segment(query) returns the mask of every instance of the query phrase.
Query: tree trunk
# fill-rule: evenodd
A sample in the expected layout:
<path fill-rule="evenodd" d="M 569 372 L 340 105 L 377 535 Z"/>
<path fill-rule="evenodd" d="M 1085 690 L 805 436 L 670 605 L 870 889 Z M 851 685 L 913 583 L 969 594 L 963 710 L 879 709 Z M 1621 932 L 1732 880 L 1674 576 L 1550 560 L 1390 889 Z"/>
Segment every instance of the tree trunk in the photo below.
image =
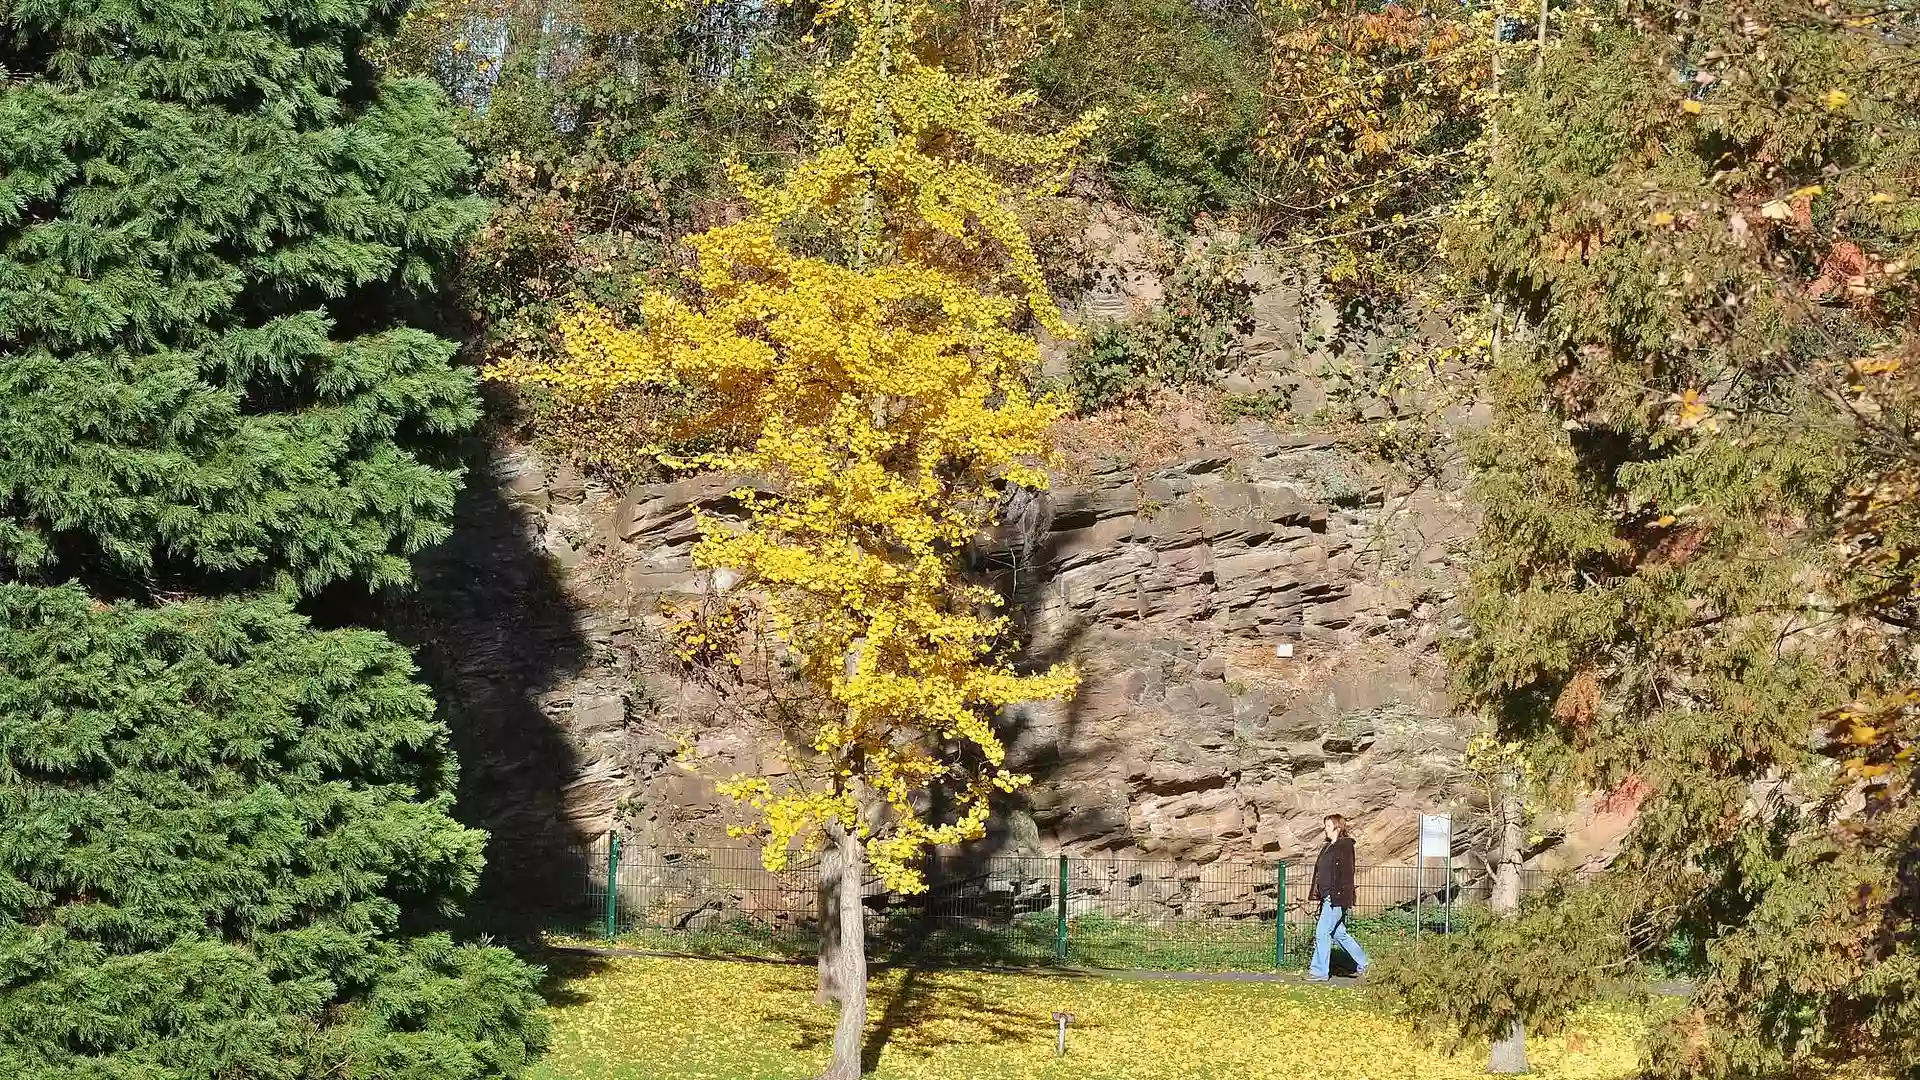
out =
<path fill-rule="evenodd" d="M 818 978 L 815 1000 L 819 1005 L 840 1001 L 839 968 L 842 950 L 841 946 L 840 907 L 845 869 L 841 850 L 836 840 L 822 854 L 817 892 L 817 920 L 819 941 Z"/>
<path fill-rule="evenodd" d="M 1545 52 L 1548 41 L 1549 0 L 1540 0 L 1537 31 L 1537 49 L 1534 73 L 1536 84 L 1540 84 L 1540 77 L 1543 71 Z M 1544 85 L 1537 85 L 1537 92 L 1544 96 Z"/>
<path fill-rule="evenodd" d="M 1495 878 L 1490 907 L 1495 917 L 1512 918 L 1519 913 L 1521 896 L 1521 867 L 1525 845 L 1524 812 L 1519 776 L 1513 771 L 1502 777 L 1499 805 Z M 1506 1035 L 1492 1045 L 1487 1071 L 1496 1074 L 1512 1074 L 1528 1072 L 1525 1027 L 1517 1020 L 1511 1024 Z"/>
<path fill-rule="evenodd" d="M 829 825 L 829 834 L 840 855 L 835 894 L 838 936 L 832 976 L 839 1003 L 839 1016 L 834 1036 L 832 1061 L 820 1080 L 859 1080 L 862 1069 L 862 1047 L 867 1017 L 867 960 L 865 955 L 864 908 L 860 894 L 864 873 L 864 853 L 858 836 L 835 822 Z M 827 956 L 822 952 L 823 980 Z"/>
<path fill-rule="evenodd" d="M 1524 1027 L 1516 1021 L 1510 1027 L 1507 1035 L 1493 1044 L 1487 1072 L 1495 1074 L 1521 1074 L 1529 1071 Z"/>
<path fill-rule="evenodd" d="M 1493 914 L 1504 917 L 1516 916 L 1520 910 L 1521 887 L 1521 870 L 1525 841 L 1524 813 L 1518 777 L 1510 772 L 1502 777 L 1498 811 L 1494 884 L 1490 905 Z"/>

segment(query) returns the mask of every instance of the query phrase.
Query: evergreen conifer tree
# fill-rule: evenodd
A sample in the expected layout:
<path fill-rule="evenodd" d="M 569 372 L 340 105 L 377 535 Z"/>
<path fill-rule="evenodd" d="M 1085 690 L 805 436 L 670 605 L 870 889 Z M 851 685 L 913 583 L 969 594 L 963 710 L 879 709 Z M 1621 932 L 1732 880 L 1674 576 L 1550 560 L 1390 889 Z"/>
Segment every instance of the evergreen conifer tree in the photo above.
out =
<path fill-rule="evenodd" d="M 1535 86 L 1498 110 L 1500 138 L 1487 179 L 1449 235 L 1451 259 L 1520 317 L 1521 330 L 1491 372 L 1492 421 L 1474 449 L 1478 494 L 1486 512 L 1454 670 L 1461 696 L 1532 753 L 1543 774 L 1638 805 L 1638 821 L 1600 881 L 1544 896 L 1517 921 L 1456 945 L 1449 964 L 1380 972 L 1408 1007 L 1474 1036 L 1557 1023 L 1572 1005 L 1683 943 L 1693 996 L 1647 1043 L 1648 1077 L 1910 1076 L 1920 1050 L 1916 773 L 1920 680 L 1914 569 L 1920 525 L 1920 295 L 1909 269 L 1920 256 L 1920 220 L 1911 184 L 1920 160 L 1912 12 L 1852 0 L 1812 7 L 1783 0 L 1676 8 L 1630 1 L 1569 11 Z"/>
<path fill-rule="evenodd" d="M 0 5 L 0 615 L 0 1076 L 23 1078 L 475 1078 L 516 1074 L 539 1039 L 533 970 L 502 950 L 459 945 L 420 926 L 473 887 L 483 836 L 453 822 L 447 738 L 402 649 L 371 631 L 315 631 L 292 606 L 334 582 L 378 588 L 408 580 L 408 555 L 445 535 L 460 479 L 450 441 L 479 415 L 471 374 L 451 366 L 453 345 L 419 328 L 414 313 L 481 210 L 458 190 L 467 164 L 436 91 L 422 83 L 377 81 L 359 53 L 401 5 L 363 0 L 201 0 L 84 4 L 21 0 Z"/>
<path fill-rule="evenodd" d="M 0 331 L 0 506 L 0 569 L 41 578 L 103 573 L 163 586 L 182 576 L 221 575 L 225 585 L 277 580 L 308 591 L 347 577 L 384 585 L 407 578 L 405 555 L 444 535 L 459 476 L 431 462 L 431 439 L 467 427 L 477 415 L 471 373 L 449 366 L 453 344 L 406 325 L 402 315 L 482 214 L 477 201 L 454 193 L 467 165 L 435 90 L 420 82 L 375 83 L 357 53 L 362 41 L 397 5 L 363 0 L 175 0 L 154 4 L 76 5 L 28 1 L 0 9 Z"/>
<path fill-rule="evenodd" d="M 78 1077 L 447 1080 L 514 1075 L 538 1033 L 533 971 L 505 950 L 456 945 L 443 935 L 401 934 L 405 914 L 430 909 L 474 886 L 483 836 L 452 821 L 453 763 L 431 702 L 399 646 L 369 630 L 316 631 L 277 599 L 100 606 L 76 588 L 0 584 L 0 862 L 0 1074 L 15 1080 L 65 1080 Z"/>

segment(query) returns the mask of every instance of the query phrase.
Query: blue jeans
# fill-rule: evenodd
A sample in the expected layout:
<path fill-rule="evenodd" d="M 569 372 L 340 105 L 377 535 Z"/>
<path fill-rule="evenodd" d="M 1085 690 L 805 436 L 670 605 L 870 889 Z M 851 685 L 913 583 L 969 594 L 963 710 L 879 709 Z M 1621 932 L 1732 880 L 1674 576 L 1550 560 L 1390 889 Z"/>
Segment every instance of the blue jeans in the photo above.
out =
<path fill-rule="evenodd" d="M 1368 959 L 1364 951 L 1348 930 L 1346 924 L 1347 911 L 1323 900 L 1315 935 L 1315 947 L 1309 970 L 1309 977 L 1318 980 L 1329 978 L 1332 946 L 1336 943 L 1350 955 L 1359 971 L 1364 972 L 1368 965 Z"/>

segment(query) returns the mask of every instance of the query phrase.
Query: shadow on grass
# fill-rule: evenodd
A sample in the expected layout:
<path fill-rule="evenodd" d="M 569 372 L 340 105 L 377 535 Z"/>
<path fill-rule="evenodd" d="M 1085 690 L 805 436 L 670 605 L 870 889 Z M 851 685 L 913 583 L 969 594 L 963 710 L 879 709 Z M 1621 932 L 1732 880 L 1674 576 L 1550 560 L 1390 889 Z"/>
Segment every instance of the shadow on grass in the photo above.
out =
<path fill-rule="evenodd" d="M 523 958 L 542 967 L 545 973 L 539 991 L 548 1007 L 558 1008 L 583 1004 L 590 1000 L 576 985 L 604 972 L 612 962 L 610 957 L 565 950 L 534 948 L 521 951 Z"/>
<path fill-rule="evenodd" d="M 912 1023 L 914 1011 L 925 995 L 921 988 L 922 971 L 909 968 L 883 1008 L 879 1019 L 865 1039 L 862 1050 L 862 1072 L 869 1073 L 877 1070 L 880 1056 L 888 1044 L 902 1028 Z"/>
<path fill-rule="evenodd" d="M 1045 1028 L 1048 1017 L 1035 1017 L 991 1002 L 977 990 L 957 983 L 952 977 L 908 967 L 896 985 L 889 986 L 879 1020 L 868 1034 L 863 1051 L 863 1069 L 870 1072 L 877 1068 L 881 1054 L 890 1046 L 924 1053 L 955 1045 L 1004 1044 L 1030 1038 Z"/>
<path fill-rule="evenodd" d="M 923 1056 L 950 1047 L 1006 1044 L 1034 1038 L 1048 1030 L 1049 1016 L 1031 1015 L 996 1003 L 952 974 L 905 967 L 896 978 L 875 978 L 869 984 L 870 1021 L 862 1049 L 862 1071 L 876 1071 L 882 1055 L 889 1047 Z M 788 1046 L 797 1053 L 808 1053 L 824 1049 L 832 1043 L 836 1015 L 833 1007 L 783 1008 L 762 1015 L 763 1022 L 792 1027 L 798 1034 Z"/>

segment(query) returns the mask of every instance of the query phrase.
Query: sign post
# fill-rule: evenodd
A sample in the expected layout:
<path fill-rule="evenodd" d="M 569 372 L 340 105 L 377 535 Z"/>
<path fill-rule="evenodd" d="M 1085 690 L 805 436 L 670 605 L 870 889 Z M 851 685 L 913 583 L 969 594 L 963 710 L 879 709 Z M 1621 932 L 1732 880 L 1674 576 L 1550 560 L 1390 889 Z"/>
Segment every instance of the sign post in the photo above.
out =
<path fill-rule="evenodd" d="M 1419 894 L 1424 886 L 1424 871 L 1429 858 L 1444 860 L 1448 877 L 1447 894 L 1444 898 L 1443 932 L 1450 933 L 1451 879 L 1451 819 L 1446 813 L 1421 816 L 1420 839 L 1416 889 L 1416 936 L 1421 928 L 1419 913 Z"/>

